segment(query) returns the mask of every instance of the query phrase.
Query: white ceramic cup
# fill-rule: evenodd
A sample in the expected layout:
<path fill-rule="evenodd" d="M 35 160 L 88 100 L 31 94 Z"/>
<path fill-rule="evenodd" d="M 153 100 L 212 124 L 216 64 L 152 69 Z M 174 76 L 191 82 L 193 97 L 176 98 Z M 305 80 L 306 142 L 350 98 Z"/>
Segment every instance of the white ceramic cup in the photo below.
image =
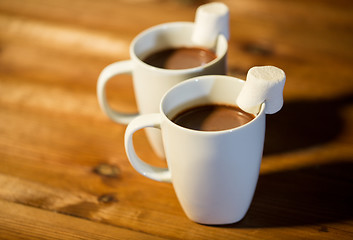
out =
<path fill-rule="evenodd" d="M 134 38 L 130 46 L 130 60 L 120 61 L 107 66 L 101 73 L 98 79 L 97 86 L 97 91 L 98 101 L 101 108 L 113 121 L 123 124 L 127 124 L 139 114 L 155 113 L 159 112 L 159 104 L 162 97 L 166 91 L 176 84 L 182 81 L 196 76 L 212 74 L 226 74 L 227 68 L 227 52 L 228 46 L 227 39 L 222 35 L 219 36 L 212 50 L 216 53 L 217 57 L 216 59 L 202 66 L 192 68 L 177 70 L 173 70 L 157 68 L 147 64 L 141 60 L 148 55 L 154 52 L 168 48 L 177 47 L 188 47 L 197 46 L 191 40 L 194 27 L 194 23 L 190 22 L 175 22 L 158 25 L 144 31 Z M 134 92 L 139 112 L 138 114 L 129 114 L 115 111 L 109 105 L 107 101 L 105 88 L 108 81 L 113 77 L 122 74 L 132 74 L 133 80 Z M 157 155 L 164 158 L 164 152 L 160 132 L 150 129 L 146 129 L 148 139 Z"/>
<path fill-rule="evenodd" d="M 188 129 L 173 123 L 170 119 L 179 112 L 194 106 L 211 103 L 235 104 L 236 99 L 245 81 L 228 76 L 211 76 L 196 77 L 181 83 L 170 89 L 161 100 L 159 113 L 142 115 L 134 119 L 128 126 L 125 133 L 125 149 L 129 160 L 133 167 L 141 174 L 154 180 L 172 183 L 179 201 L 187 216 L 193 221 L 205 224 L 227 224 L 237 222 L 244 217 L 250 205 L 256 187 L 262 157 L 265 133 L 265 114 L 264 110 L 265 104 L 261 106 L 260 111 L 253 120 L 246 124 L 236 128 L 220 131 L 200 131 Z M 153 166 L 145 162 L 138 157 L 133 146 L 133 134 L 138 130 L 147 127 L 161 129 L 168 168 L 161 168 Z"/>

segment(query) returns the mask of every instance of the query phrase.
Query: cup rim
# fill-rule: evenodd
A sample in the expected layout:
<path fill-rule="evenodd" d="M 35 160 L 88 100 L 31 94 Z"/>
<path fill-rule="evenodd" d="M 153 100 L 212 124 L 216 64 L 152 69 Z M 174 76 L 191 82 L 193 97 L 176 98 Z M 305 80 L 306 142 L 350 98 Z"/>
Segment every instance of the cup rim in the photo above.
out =
<path fill-rule="evenodd" d="M 249 126 L 254 124 L 254 122 L 258 121 L 259 118 L 265 114 L 265 102 L 261 104 L 259 112 L 252 120 L 240 126 L 228 129 L 223 130 L 211 131 L 196 130 L 184 127 L 177 124 L 172 121 L 163 110 L 163 106 L 166 99 L 169 94 L 177 89 L 189 84 L 196 82 L 209 81 L 215 78 L 220 78 L 229 80 L 233 80 L 237 82 L 241 82 L 243 85 L 245 82 L 245 80 L 231 76 L 225 75 L 202 75 L 204 76 L 199 76 L 188 79 L 182 82 L 177 84 L 168 90 L 164 95 L 161 100 L 159 110 L 162 117 L 166 119 L 169 123 L 176 127 L 185 131 L 201 134 L 206 134 L 213 135 L 222 134 L 240 131 L 242 129 L 249 127 Z M 236 105 L 236 103 L 233 104 Z"/>
<path fill-rule="evenodd" d="M 213 60 L 203 65 L 191 68 L 179 69 L 166 69 L 152 66 L 146 63 L 139 58 L 135 53 L 134 49 L 137 42 L 141 40 L 145 36 L 153 32 L 170 27 L 194 27 L 194 22 L 178 21 L 180 22 L 171 22 L 159 24 L 149 28 L 143 31 L 136 36 L 133 40 L 130 45 L 130 57 L 139 64 L 148 69 L 162 73 L 173 74 L 182 74 L 180 73 L 187 74 L 193 72 L 197 72 L 209 67 L 224 58 L 227 53 L 228 49 L 228 41 L 224 35 L 219 35 L 217 38 L 217 42 L 221 41 L 226 45 L 226 50 L 219 55 Z M 193 46 L 203 47 L 196 44 Z"/>

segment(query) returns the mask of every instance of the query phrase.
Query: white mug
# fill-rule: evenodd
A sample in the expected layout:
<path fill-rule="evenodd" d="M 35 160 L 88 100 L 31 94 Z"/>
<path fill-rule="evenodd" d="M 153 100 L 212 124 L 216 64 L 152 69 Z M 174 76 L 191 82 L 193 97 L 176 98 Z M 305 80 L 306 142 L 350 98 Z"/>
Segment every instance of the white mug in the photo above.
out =
<path fill-rule="evenodd" d="M 198 46 L 191 41 L 194 26 L 193 22 L 172 22 L 158 25 L 144 31 L 134 38 L 130 46 L 130 60 L 120 61 L 107 66 L 101 73 L 98 79 L 97 86 L 97 91 L 98 101 L 101 108 L 113 121 L 123 124 L 127 124 L 139 114 L 157 113 L 159 109 L 159 104 L 162 97 L 166 91 L 176 84 L 182 81 L 196 76 L 214 74 L 226 74 L 227 68 L 227 52 L 228 46 L 227 39 L 220 34 L 213 49 L 217 58 L 207 64 L 197 67 L 185 69 L 177 70 L 164 69 L 151 66 L 141 60 L 148 55 L 154 52 L 168 48 Z M 139 112 L 138 114 L 130 114 L 114 111 L 108 104 L 105 90 L 107 82 L 113 77 L 121 74 L 132 74 L 133 80 L 134 92 Z M 146 129 L 148 139 L 158 156 L 164 157 L 164 152 L 161 138 L 159 132 L 152 129 Z"/>
<path fill-rule="evenodd" d="M 245 81 L 230 76 L 212 75 L 196 77 L 181 83 L 170 89 L 161 100 L 159 113 L 142 115 L 134 119 L 128 126 L 125 133 L 125 150 L 131 165 L 141 174 L 154 180 L 172 183 L 179 201 L 186 215 L 193 221 L 204 224 L 230 224 L 241 220 L 245 215 L 250 205 L 257 183 L 262 157 L 265 133 L 265 102 L 261 106 L 260 111 L 253 120 L 239 127 L 227 130 L 217 131 L 199 131 L 181 127 L 170 120 L 175 115 L 190 107 L 212 103 L 231 104 L 235 105 L 236 99 Z M 168 168 L 155 167 L 145 162 L 138 157 L 133 146 L 133 134 L 138 130 L 147 127 L 153 127 L 161 130 L 166 155 L 166 159 Z"/>

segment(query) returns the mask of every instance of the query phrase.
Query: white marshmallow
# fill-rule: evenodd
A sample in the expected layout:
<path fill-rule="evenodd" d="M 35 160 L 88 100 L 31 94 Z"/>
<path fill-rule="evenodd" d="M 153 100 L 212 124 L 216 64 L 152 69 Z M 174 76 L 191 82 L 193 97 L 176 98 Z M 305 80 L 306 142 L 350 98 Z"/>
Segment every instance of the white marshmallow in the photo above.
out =
<path fill-rule="evenodd" d="M 215 3 L 210 3 L 202 5 L 197 9 L 195 19 L 195 28 L 192 37 L 193 42 L 202 46 L 210 48 L 213 47 L 219 34 L 224 35 L 229 41 L 229 11 L 228 7 L 224 4 L 219 2 L 213 2 Z"/>
<path fill-rule="evenodd" d="M 246 80 L 244 85 L 237 99 L 237 105 L 245 111 L 250 113 L 257 114 L 262 103 L 265 102 L 265 114 L 272 114 L 278 112 L 282 108 L 283 104 L 283 91 L 286 78 L 285 72 L 279 68 L 272 66 L 262 66 L 260 67 L 253 67 L 248 71 Z"/>

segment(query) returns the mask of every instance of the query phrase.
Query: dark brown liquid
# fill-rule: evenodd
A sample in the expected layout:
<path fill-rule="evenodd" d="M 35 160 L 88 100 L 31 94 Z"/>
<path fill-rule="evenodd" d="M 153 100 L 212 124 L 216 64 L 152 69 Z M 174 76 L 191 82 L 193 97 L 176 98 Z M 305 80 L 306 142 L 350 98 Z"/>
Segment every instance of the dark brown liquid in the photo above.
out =
<path fill-rule="evenodd" d="M 209 105 L 204 105 L 191 108 L 183 111 L 175 116 L 172 120 L 175 123 L 183 127 L 195 130 L 206 131 L 217 131 L 229 129 L 237 127 L 247 123 L 256 117 L 252 114 L 245 112 L 238 107 L 237 106 L 217 104 L 211 104 Z"/>
<path fill-rule="evenodd" d="M 181 48 L 173 48 L 167 49 L 153 53 L 146 57 L 146 58 L 142 60 L 146 63 L 155 67 L 167 69 L 184 69 L 196 67 L 204 65 L 215 59 L 217 57 L 214 52 L 207 49 L 194 47 L 189 48 L 183 47 Z"/>

